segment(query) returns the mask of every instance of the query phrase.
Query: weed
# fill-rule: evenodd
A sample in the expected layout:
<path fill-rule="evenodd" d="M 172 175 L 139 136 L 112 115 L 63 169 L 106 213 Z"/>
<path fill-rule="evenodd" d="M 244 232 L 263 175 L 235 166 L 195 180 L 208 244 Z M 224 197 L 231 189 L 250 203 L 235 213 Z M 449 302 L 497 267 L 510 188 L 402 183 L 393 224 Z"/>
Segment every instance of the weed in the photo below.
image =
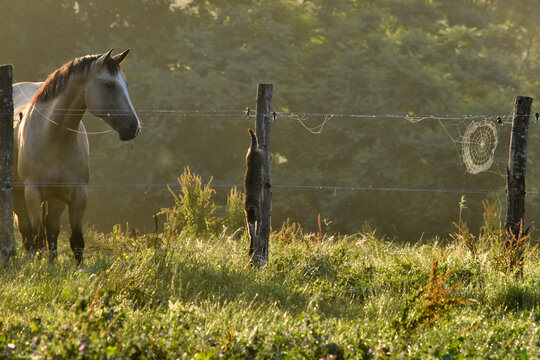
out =
<path fill-rule="evenodd" d="M 454 222 L 453 221 L 453 225 L 458 229 L 458 233 L 451 234 L 451 237 L 456 240 L 459 247 L 464 253 L 469 252 L 475 259 L 479 256 L 483 250 L 483 248 L 479 240 L 480 238 L 479 236 L 478 240 L 469 230 L 466 223 L 462 223 L 461 226 Z"/>
<path fill-rule="evenodd" d="M 469 303 L 458 296 L 462 282 L 445 287 L 445 283 L 453 272 L 441 273 L 438 268 L 439 258 L 433 261 L 433 262 L 428 284 L 406 300 L 406 302 L 402 309 L 398 320 L 393 323 L 397 328 L 412 331 L 420 327 L 430 326 L 434 324 L 440 317 L 451 309 L 459 305 L 468 305 Z"/>
<path fill-rule="evenodd" d="M 206 185 L 202 185 L 201 177 L 191 172 L 188 166 L 186 167 L 183 174 L 177 179 L 181 188 L 178 194 L 173 191 L 170 186 L 168 187 L 175 201 L 175 205 L 171 208 L 163 209 L 161 213 L 166 215 L 165 230 L 170 237 L 180 232 L 184 232 L 188 236 L 200 237 L 205 236 L 218 229 L 219 220 L 213 216 L 217 208 L 212 198 L 215 192 L 210 186 L 212 179 Z"/>
<path fill-rule="evenodd" d="M 484 210 L 483 216 L 484 220 L 484 225 L 480 228 L 480 233 L 477 237 L 469 231 L 466 223 L 460 220 L 460 224 L 453 223 L 459 232 L 450 235 L 457 243 L 459 248 L 465 253 L 470 253 L 474 259 L 478 259 L 480 255 L 487 253 L 491 259 L 495 270 L 508 274 L 512 273 L 521 274 L 523 267 L 533 253 L 535 247 L 529 249 L 530 234 L 523 233 L 523 221 L 520 225 L 520 229 L 518 234 L 513 234 L 509 228 L 506 232 L 502 227 L 500 217 L 500 213 L 495 204 L 486 200 L 482 202 Z"/>
<path fill-rule="evenodd" d="M 317 221 L 318 229 L 316 233 L 309 234 L 309 239 L 313 240 L 317 242 L 320 242 L 324 240 L 329 232 L 330 232 L 330 225 L 332 221 L 326 218 L 322 219 L 320 214 L 318 214 Z M 333 236 L 330 237 L 333 238 Z"/>
<path fill-rule="evenodd" d="M 231 189 L 231 190 L 227 198 L 227 203 L 225 209 L 225 214 L 224 223 L 229 233 L 240 233 L 240 237 L 242 232 L 238 232 L 238 229 L 244 228 L 245 224 L 244 206 L 243 197 L 243 193 L 239 193 L 236 187 Z"/>
<path fill-rule="evenodd" d="M 459 206 L 459 214 L 458 219 L 460 226 L 463 222 L 462 219 L 462 214 L 465 209 L 467 209 L 466 204 L 467 201 L 466 200 L 465 195 L 463 195 L 460 200 L 458 204 Z"/>
<path fill-rule="evenodd" d="M 509 228 L 503 241 L 492 242 L 493 250 L 493 258 L 495 269 L 504 273 L 507 274 L 515 273 L 516 275 L 521 274 L 524 266 L 530 258 L 537 246 L 529 247 L 530 234 L 523 234 L 523 221 L 521 221 L 519 232 L 516 237 Z"/>
<path fill-rule="evenodd" d="M 297 240 L 303 240 L 304 234 L 301 225 L 295 222 L 292 222 L 290 218 L 287 218 L 286 222 L 282 224 L 282 228 L 279 232 L 275 232 L 272 234 L 274 240 L 280 243 L 291 243 Z"/>
<path fill-rule="evenodd" d="M 483 216 L 484 224 L 481 229 L 481 233 L 485 236 L 489 236 L 494 235 L 498 236 L 502 233 L 504 233 L 501 223 L 501 216 L 500 209 L 496 203 L 485 200 L 482 201 L 483 209 Z"/>

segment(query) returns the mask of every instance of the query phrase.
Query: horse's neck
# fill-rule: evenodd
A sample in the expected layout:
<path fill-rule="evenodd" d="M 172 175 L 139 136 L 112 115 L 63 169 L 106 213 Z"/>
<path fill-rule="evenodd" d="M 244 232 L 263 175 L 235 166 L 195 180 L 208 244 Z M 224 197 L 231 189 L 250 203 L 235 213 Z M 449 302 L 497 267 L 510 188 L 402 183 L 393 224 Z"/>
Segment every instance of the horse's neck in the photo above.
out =
<path fill-rule="evenodd" d="M 59 131 L 71 130 L 78 131 L 80 126 L 82 117 L 86 109 L 86 104 L 84 91 L 82 86 L 78 86 L 77 81 L 68 81 L 68 87 L 54 98 L 44 102 L 37 101 L 35 104 L 36 109 L 42 116 L 47 118 L 53 126 L 60 128 L 65 128 Z"/>

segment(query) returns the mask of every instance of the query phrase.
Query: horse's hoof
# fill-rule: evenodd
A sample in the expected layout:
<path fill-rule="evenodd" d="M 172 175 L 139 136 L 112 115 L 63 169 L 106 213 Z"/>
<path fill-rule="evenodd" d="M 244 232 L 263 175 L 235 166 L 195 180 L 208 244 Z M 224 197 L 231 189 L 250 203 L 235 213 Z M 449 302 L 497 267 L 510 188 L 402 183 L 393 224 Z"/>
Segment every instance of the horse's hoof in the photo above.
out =
<path fill-rule="evenodd" d="M 77 265 L 77 266 L 81 266 L 83 258 L 83 253 L 81 252 L 77 252 L 74 254 Z"/>

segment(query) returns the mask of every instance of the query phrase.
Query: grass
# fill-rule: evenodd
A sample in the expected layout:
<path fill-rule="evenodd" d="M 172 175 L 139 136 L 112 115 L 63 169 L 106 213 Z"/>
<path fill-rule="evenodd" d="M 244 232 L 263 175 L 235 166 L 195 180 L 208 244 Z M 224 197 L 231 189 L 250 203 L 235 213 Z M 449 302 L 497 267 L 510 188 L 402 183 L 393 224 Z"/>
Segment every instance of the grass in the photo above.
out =
<path fill-rule="evenodd" d="M 247 239 L 224 234 L 199 239 L 181 233 L 170 237 L 158 248 L 150 241 L 151 235 L 134 238 L 117 228 L 110 234 L 87 233 L 92 248 L 122 249 L 114 252 L 88 252 L 83 265 L 78 269 L 69 251 L 61 253 L 57 262 L 52 264 L 38 257 L 18 256 L 11 266 L 2 269 L 0 307 L 0 359 L 105 359 L 128 358 L 167 359 L 171 358 L 208 359 L 233 358 L 245 359 L 436 358 L 443 359 L 484 358 L 540 358 L 540 263 L 536 252 L 531 254 L 525 267 L 522 280 L 497 270 L 488 251 L 471 254 L 456 242 L 446 245 L 397 245 L 369 234 L 340 237 L 324 236 L 318 241 L 295 228 L 295 239 L 284 239 L 284 229 L 272 237 L 269 267 L 258 270 L 251 268 L 247 256 Z"/>
<path fill-rule="evenodd" d="M 255 270 L 249 263 L 247 234 L 237 229 L 243 222 L 242 195 L 235 190 L 229 194 L 224 219 L 214 217 L 213 189 L 202 185 L 199 177 L 187 168 L 179 179 L 182 191 L 173 194 L 175 205 L 162 211 L 165 222 L 164 233 L 141 235 L 117 225 L 109 235 L 88 231 L 84 264 L 78 268 L 67 246 L 67 235 L 62 235 L 59 259 L 52 264 L 43 256 L 29 256 L 19 253 L 12 263 L 0 269 L 0 359 L 388 359 L 453 359 L 498 358 L 540 359 L 540 260 L 536 247 L 530 247 L 527 233 L 509 238 L 501 228 L 500 215 L 490 203 L 484 203 L 485 225 L 476 236 L 460 221 L 447 244 L 434 239 L 430 244 L 400 245 L 376 237 L 374 231 L 345 237 L 326 234 L 319 216 L 319 232 L 306 235 L 300 225 L 289 220 L 271 236 L 269 266 Z M 524 265 L 523 272 L 516 273 L 510 264 Z"/>

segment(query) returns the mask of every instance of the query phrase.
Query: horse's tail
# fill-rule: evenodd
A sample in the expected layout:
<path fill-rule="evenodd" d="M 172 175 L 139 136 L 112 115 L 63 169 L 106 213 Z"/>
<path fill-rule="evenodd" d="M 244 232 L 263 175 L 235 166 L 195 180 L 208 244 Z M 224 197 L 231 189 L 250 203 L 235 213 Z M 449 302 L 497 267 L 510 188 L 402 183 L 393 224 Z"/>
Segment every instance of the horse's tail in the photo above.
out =
<path fill-rule="evenodd" d="M 251 137 L 251 151 L 256 151 L 258 148 L 258 142 L 257 137 L 253 129 L 249 128 L 248 131 Z"/>

